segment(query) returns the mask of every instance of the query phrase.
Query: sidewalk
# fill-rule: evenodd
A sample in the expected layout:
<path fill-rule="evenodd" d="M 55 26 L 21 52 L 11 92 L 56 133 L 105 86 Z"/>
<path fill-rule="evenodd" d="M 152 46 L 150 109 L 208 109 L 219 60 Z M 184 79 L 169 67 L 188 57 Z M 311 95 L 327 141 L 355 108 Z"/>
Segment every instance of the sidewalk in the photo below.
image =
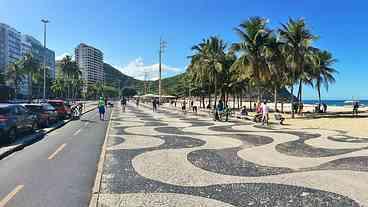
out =
<path fill-rule="evenodd" d="M 28 146 L 39 140 L 40 138 L 49 133 L 65 125 L 71 121 L 73 120 L 69 119 L 67 120 L 63 120 L 58 122 L 54 124 L 50 127 L 37 130 L 36 132 L 17 139 L 16 142 L 10 144 L 6 146 L 1 146 L 0 149 L 0 160 L 15 152 L 20 150 L 27 146 Z M 97 105 L 97 103 L 89 102 L 87 104 L 86 102 L 84 113 L 83 111 L 82 115 L 96 109 Z"/>

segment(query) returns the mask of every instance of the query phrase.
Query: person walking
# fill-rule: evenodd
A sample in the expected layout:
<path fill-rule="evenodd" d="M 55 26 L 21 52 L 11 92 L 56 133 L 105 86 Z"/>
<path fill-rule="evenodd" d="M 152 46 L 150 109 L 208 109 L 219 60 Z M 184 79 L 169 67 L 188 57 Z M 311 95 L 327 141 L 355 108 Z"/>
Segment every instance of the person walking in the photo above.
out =
<path fill-rule="evenodd" d="M 152 103 L 153 107 L 153 112 L 156 112 L 157 110 L 157 104 L 156 99 L 153 99 Z"/>
<path fill-rule="evenodd" d="M 105 120 L 105 107 L 106 107 L 104 98 L 102 97 L 100 97 L 99 100 L 98 105 L 98 109 L 100 117 L 100 120 L 103 120 L 101 121 Z"/>
<path fill-rule="evenodd" d="M 138 97 L 136 100 L 136 106 L 139 107 L 139 101 L 140 101 Z"/>
<path fill-rule="evenodd" d="M 267 124 L 268 126 L 268 117 L 269 109 L 267 105 L 267 103 L 265 100 L 264 103 L 263 102 L 261 109 L 262 107 L 262 125 Z"/>
<path fill-rule="evenodd" d="M 354 101 L 353 104 L 353 116 L 358 117 L 359 103 L 358 101 Z"/>
<path fill-rule="evenodd" d="M 127 101 L 125 97 L 123 97 L 123 99 L 121 101 L 122 111 L 125 112 L 126 104 L 127 106 Z"/>

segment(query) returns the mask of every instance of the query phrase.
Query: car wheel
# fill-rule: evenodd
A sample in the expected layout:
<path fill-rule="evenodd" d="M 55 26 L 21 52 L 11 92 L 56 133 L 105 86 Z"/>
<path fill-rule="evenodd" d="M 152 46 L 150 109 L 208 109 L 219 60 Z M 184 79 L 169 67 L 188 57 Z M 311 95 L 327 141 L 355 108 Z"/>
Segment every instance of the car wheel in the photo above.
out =
<path fill-rule="evenodd" d="M 15 128 L 11 128 L 8 133 L 8 139 L 9 143 L 11 143 L 15 141 L 17 136 L 17 133 Z"/>

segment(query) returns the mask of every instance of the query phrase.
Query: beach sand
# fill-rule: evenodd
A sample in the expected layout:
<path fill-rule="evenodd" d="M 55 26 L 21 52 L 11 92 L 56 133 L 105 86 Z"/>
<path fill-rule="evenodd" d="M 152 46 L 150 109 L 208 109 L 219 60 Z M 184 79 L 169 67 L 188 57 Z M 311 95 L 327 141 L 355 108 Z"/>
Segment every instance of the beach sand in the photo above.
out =
<path fill-rule="evenodd" d="M 291 119 L 291 113 L 286 113 L 282 115 L 286 118 L 285 125 L 289 128 L 294 128 L 298 129 L 303 128 L 330 129 L 328 130 L 341 130 L 345 131 L 348 135 L 360 137 L 364 138 L 368 138 L 368 107 L 359 108 L 360 114 L 358 115 L 363 116 L 357 118 L 351 117 L 352 113 L 352 106 L 328 106 L 327 110 L 328 114 L 318 115 L 313 115 L 314 106 L 312 105 L 305 104 L 303 112 L 306 114 L 302 116 L 298 115 L 297 114 L 295 119 Z M 291 104 L 285 102 L 284 106 L 284 112 L 290 112 Z M 274 103 L 267 103 L 271 110 L 274 110 Z M 274 118 L 273 113 L 270 113 L 270 121 L 275 121 Z M 249 109 L 249 102 L 243 102 L 243 106 L 244 104 Z M 233 105 L 232 101 L 230 101 L 228 106 L 232 107 Z M 181 102 L 178 100 L 177 107 L 181 106 Z M 199 101 L 195 101 L 195 105 L 199 106 Z M 281 110 L 281 103 L 278 104 L 278 109 Z M 339 115 L 335 117 L 335 113 L 342 113 Z M 330 117 L 323 117 L 325 116 L 332 116 Z M 187 99 L 187 105 L 189 102 Z M 252 105 L 253 108 L 253 102 Z"/>

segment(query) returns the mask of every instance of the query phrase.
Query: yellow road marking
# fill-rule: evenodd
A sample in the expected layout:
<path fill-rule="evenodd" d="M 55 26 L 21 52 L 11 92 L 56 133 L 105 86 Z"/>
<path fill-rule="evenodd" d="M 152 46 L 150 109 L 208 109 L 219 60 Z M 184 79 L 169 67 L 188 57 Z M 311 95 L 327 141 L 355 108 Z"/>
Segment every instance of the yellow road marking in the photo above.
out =
<path fill-rule="evenodd" d="M 63 148 L 67 145 L 65 143 L 63 144 L 58 148 L 57 147 L 56 151 L 49 156 L 48 159 L 49 160 L 53 159 L 62 149 L 63 151 Z"/>
<path fill-rule="evenodd" d="M 6 204 L 21 190 L 24 186 L 25 185 L 17 185 L 19 186 L 15 186 L 17 187 L 12 191 L 4 198 L 0 201 L 0 207 L 5 207 Z"/>
<path fill-rule="evenodd" d="M 72 135 L 74 136 L 78 135 L 81 131 L 81 129 L 79 129 Z"/>

